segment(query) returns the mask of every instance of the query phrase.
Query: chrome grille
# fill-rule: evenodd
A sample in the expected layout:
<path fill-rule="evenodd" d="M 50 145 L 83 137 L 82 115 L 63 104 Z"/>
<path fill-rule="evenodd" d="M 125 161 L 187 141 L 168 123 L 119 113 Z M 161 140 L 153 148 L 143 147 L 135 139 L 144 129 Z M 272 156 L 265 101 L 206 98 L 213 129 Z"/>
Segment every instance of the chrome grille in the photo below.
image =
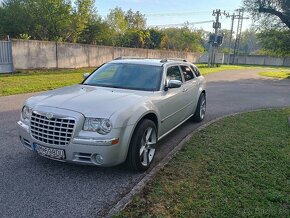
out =
<path fill-rule="evenodd" d="M 39 114 L 35 112 L 32 112 L 30 128 L 31 133 L 32 137 L 42 142 L 47 143 L 51 145 L 65 145 L 69 144 L 70 140 L 71 140 L 74 129 L 75 124 L 75 120 L 72 118 L 64 118 L 54 117 L 50 119 L 49 119 L 44 115 Z"/>

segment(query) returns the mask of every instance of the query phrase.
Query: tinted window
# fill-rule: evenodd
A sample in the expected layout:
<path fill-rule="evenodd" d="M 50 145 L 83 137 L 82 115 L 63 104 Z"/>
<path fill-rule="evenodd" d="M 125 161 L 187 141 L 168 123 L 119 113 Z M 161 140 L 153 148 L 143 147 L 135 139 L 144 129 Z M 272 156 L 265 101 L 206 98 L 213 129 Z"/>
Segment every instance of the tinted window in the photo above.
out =
<path fill-rule="evenodd" d="M 144 65 L 138 64 L 116 63 L 109 63 L 104 65 L 98 69 L 86 80 L 85 80 L 83 84 L 88 85 L 108 87 L 127 89 L 132 89 L 150 91 L 155 91 L 160 89 L 160 84 L 162 73 L 162 67 L 158 66 Z"/>
<path fill-rule="evenodd" d="M 192 66 L 190 66 L 194 73 L 195 73 L 196 77 L 202 76 L 201 75 L 201 74 L 197 68 L 191 65 Z"/>
<path fill-rule="evenodd" d="M 186 66 L 181 66 L 182 71 L 186 82 L 187 81 L 188 81 L 194 78 L 194 76 L 192 70 L 191 71 L 190 67 Z"/>
<path fill-rule="evenodd" d="M 167 70 L 167 78 L 165 79 L 170 80 L 178 80 L 182 82 L 182 79 L 180 71 L 178 66 L 172 66 L 174 67 L 169 67 Z"/>

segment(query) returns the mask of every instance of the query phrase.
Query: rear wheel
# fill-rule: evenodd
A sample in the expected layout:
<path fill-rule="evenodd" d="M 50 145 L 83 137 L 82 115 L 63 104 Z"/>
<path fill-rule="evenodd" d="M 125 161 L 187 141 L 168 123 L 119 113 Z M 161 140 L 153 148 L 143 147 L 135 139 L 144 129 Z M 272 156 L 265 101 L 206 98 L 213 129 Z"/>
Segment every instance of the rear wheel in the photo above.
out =
<path fill-rule="evenodd" d="M 201 95 L 200 95 L 198 103 L 193 117 L 193 120 L 197 122 L 201 122 L 204 119 L 206 111 L 206 98 L 205 93 L 201 93 Z"/>
<path fill-rule="evenodd" d="M 157 137 L 157 130 L 155 125 L 153 121 L 147 119 L 140 122 L 137 126 L 133 134 L 130 144 L 126 162 L 131 169 L 138 171 L 144 171 L 148 169 L 154 158 L 156 149 Z"/>

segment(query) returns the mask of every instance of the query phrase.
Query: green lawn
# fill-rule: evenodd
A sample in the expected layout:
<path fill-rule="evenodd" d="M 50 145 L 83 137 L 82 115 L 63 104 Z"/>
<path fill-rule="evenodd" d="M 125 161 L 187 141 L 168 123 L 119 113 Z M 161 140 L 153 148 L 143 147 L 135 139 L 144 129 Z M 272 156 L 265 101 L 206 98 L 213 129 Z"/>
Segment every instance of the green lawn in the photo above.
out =
<path fill-rule="evenodd" d="M 28 70 L 18 71 L 12 74 L 0 74 L 0 96 L 2 96 L 32 92 L 43 91 L 61 87 L 78 83 L 83 80 L 82 74 L 86 72 L 91 72 L 94 68 L 87 68 L 85 69 L 78 69 L 56 70 Z M 213 68 L 209 68 L 205 65 L 199 64 L 196 66 L 198 66 L 202 74 L 205 75 L 226 70 L 234 70 L 243 69 L 256 68 L 258 67 L 249 66 L 221 65 L 223 66 Z M 260 67 L 259 68 L 264 69 Z"/>
<path fill-rule="evenodd" d="M 226 118 L 197 133 L 193 137 L 162 171 L 146 187 L 141 194 L 135 197 L 132 203 L 116 217 L 241 217 L 290 217 L 290 129 L 287 123 L 287 119 L 290 115 L 290 109 L 282 110 L 269 110 L 254 112 Z"/>
<path fill-rule="evenodd" d="M 10 95 L 24 93 L 34 92 L 48 90 L 60 87 L 74 84 L 79 83 L 83 80 L 83 73 L 90 72 L 94 69 L 90 68 L 85 69 L 69 70 L 30 70 L 20 71 L 10 74 L 0 75 L 0 96 Z"/>
<path fill-rule="evenodd" d="M 86 72 L 91 72 L 94 68 L 87 68 L 86 69 L 82 69 L 52 70 L 28 70 L 18 71 L 12 74 L 0 74 L 0 96 L 4 96 L 9 95 L 25 93 L 43 91 L 74 84 L 79 83 L 83 80 L 82 74 Z M 236 66 L 229 66 L 225 65 L 217 68 L 209 68 L 204 65 L 200 65 L 200 72 L 204 75 L 225 70 L 236 69 L 241 69 L 244 67 Z"/>
<path fill-rule="evenodd" d="M 229 65 L 222 65 L 219 67 L 210 68 L 203 64 L 197 64 L 197 66 L 202 74 L 205 75 L 212 73 L 218 72 L 226 70 L 236 70 L 243 69 L 247 68 L 247 69 L 250 67 L 246 66 Z"/>
<path fill-rule="evenodd" d="M 279 71 L 275 72 L 264 72 L 258 73 L 263 76 L 277 78 L 286 79 L 290 79 L 290 71 Z"/>

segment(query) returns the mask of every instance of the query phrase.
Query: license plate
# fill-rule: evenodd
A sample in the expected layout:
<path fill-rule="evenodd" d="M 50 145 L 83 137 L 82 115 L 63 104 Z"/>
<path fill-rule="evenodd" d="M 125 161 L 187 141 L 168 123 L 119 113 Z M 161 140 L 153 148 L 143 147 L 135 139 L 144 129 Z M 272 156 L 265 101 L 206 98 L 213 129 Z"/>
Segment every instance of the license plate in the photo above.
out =
<path fill-rule="evenodd" d="M 50 158 L 62 160 L 65 159 L 65 151 L 61 149 L 50 148 L 46 147 L 36 144 L 35 145 L 34 144 L 35 148 L 35 149 L 39 155 L 46 157 L 49 157 Z"/>

